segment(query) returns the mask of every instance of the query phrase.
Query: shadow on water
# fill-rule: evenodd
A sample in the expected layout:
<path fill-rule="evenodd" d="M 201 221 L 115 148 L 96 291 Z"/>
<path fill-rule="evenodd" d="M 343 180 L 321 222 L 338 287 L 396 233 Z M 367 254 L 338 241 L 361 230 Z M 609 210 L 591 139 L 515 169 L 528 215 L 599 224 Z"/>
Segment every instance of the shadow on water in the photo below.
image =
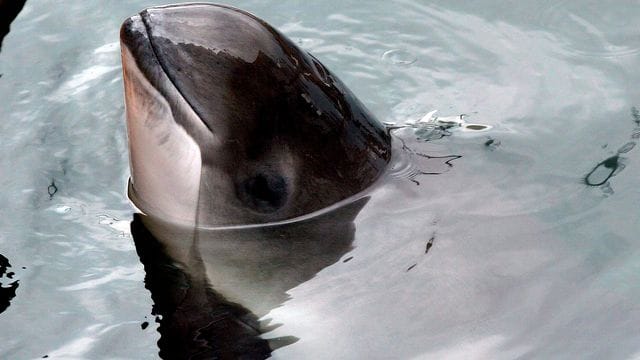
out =
<path fill-rule="evenodd" d="M 10 301 L 15 297 L 17 288 L 18 288 L 19 284 L 18 280 L 13 280 L 14 273 L 9 270 L 11 266 L 7 258 L 0 254 L 0 313 L 4 312 L 10 305 Z M 6 284 L 3 283 L 3 279 L 9 279 L 9 282 Z"/>
<path fill-rule="evenodd" d="M 620 147 L 615 154 L 597 164 L 583 179 L 585 184 L 589 186 L 605 186 L 611 178 L 621 172 L 625 168 L 624 161 L 627 159 L 621 155 L 630 152 L 635 147 L 640 136 L 640 111 L 635 107 L 630 108 L 633 121 L 636 125 L 633 130 L 629 141 Z"/>
<path fill-rule="evenodd" d="M 137 252 L 146 271 L 145 284 L 150 291 L 154 304 L 152 312 L 158 322 L 160 358 L 235 358 L 260 359 L 269 357 L 273 350 L 293 343 L 299 340 L 292 336 L 265 340 L 260 335 L 279 327 L 268 320 L 258 321 L 273 308 L 280 306 L 289 298 L 286 291 L 312 278 L 325 267 L 335 263 L 351 249 L 355 233 L 354 219 L 369 199 L 363 198 L 350 204 L 311 219 L 282 225 L 247 228 L 204 230 L 176 226 L 139 214 L 135 215 L 131 228 Z"/>
<path fill-rule="evenodd" d="M 20 12 L 25 4 L 26 0 L 0 0 L 0 52 L 2 48 L 2 43 L 5 36 L 9 33 L 10 29 L 10 25 Z"/>

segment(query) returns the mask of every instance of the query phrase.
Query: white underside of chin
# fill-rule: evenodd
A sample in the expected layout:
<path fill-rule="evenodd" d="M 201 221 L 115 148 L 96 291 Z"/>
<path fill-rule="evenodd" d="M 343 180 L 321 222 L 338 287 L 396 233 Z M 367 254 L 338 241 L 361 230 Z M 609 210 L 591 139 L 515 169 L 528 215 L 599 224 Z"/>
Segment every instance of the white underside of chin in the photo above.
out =
<path fill-rule="evenodd" d="M 199 192 L 202 161 L 199 147 L 192 137 L 174 120 L 171 108 L 165 98 L 143 75 L 129 50 L 123 45 L 122 52 L 126 104 L 127 124 L 130 155 L 131 181 L 131 199 L 138 208 L 146 214 L 187 224 L 195 224 Z M 178 92 L 164 75 L 159 73 L 157 77 L 166 83 L 168 91 L 175 91 L 175 100 L 180 108 L 189 116 L 196 116 Z"/>

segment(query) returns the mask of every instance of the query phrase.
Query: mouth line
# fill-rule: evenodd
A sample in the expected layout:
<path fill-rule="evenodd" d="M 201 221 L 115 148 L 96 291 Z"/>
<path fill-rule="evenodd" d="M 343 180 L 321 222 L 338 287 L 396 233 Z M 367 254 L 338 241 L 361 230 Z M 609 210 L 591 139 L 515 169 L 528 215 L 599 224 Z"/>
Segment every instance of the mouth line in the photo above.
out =
<path fill-rule="evenodd" d="M 145 29 L 146 33 L 146 37 L 150 45 L 151 50 L 158 64 L 169 81 L 181 96 L 183 100 L 187 103 L 189 107 L 196 115 L 202 124 L 207 128 L 210 133 L 214 134 L 213 130 L 210 127 L 203 119 L 201 115 L 198 111 L 189 100 L 188 98 L 184 96 L 181 90 L 176 83 L 168 71 L 166 66 L 159 55 L 159 50 L 154 42 L 152 38 L 151 31 L 151 25 L 149 21 L 150 16 L 148 10 L 145 10 L 141 12 L 140 11 L 139 15 Z"/>

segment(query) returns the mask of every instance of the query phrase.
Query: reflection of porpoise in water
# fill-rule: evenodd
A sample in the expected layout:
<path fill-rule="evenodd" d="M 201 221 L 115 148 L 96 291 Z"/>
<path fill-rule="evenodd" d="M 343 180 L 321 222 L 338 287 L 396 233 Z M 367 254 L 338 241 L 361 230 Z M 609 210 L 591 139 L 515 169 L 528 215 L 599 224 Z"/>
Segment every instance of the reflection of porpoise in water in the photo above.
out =
<path fill-rule="evenodd" d="M 10 31 L 10 26 L 11 22 L 15 19 L 22 9 L 26 1 L 27 0 L 0 0 L 0 50 L 2 47 L 2 42 L 4 38 Z"/>
<path fill-rule="evenodd" d="M 286 300 L 286 291 L 307 280 L 349 250 L 354 236 L 353 220 L 366 201 L 353 196 L 370 186 L 385 169 L 391 156 L 390 136 L 339 80 L 318 61 L 260 19 L 234 8 L 207 3 L 150 8 L 126 20 L 121 31 L 121 40 L 131 167 L 130 198 L 145 214 L 132 222 L 132 230 L 158 313 L 162 314 L 160 347 L 162 357 L 180 356 L 265 357 L 278 342 L 261 340 L 257 319 Z M 280 339 L 280 346 L 290 340 Z"/>
<path fill-rule="evenodd" d="M 323 268 L 334 263 L 351 248 L 355 230 L 353 219 L 366 202 L 366 198 L 308 220 L 274 226 L 221 230 L 201 230 L 173 225 L 150 217 L 137 216 L 131 226 L 138 253 L 145 267 L 147 288 L 151 291 L 154 304 L 154 314 L 161 316 L 159 330 L 161 337 L 159 343 L 161 358 L 239 358 L 266 358 L 273 349 L 295 342 L 295 337 L 264 340 L 259 335 L 270 327 L 259 324 L 258 319 L 287 300 L 286 291 L 310 279 Z"/>

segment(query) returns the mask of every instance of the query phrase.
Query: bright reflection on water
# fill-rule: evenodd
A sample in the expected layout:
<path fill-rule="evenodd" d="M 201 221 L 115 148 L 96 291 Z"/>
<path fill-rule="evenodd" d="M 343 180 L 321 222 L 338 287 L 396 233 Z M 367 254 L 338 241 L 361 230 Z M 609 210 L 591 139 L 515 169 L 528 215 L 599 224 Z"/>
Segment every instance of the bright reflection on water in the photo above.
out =
<path fill-rule="evenodd" d="M 633 149 L 640 136 L 640 121 L 635 107 L 640 105 L 640 7 L 637 1 L 585 1 L 489 2 L 403 0 L 390 2 L 231 1 L 232 5 L 251 11 L 281 30 L 340 76 L 381 121 L 412 122 L 437 108 L 442 115 L 468 114 L 470 122 L 491 125 L 492 130 L 474 135 L 455 131 L 419 142 L 409 133 L 399 134 L 413 151 L 430 156 L 462 156 L 447 164 L 423 156 L 401 155 L 387 183 L 372 192 L 372 198 L 355 220 L 354 249 L 307 281 L 288 291 L 291 299 L 265 316 L 282 325 L 264 337 L 295 336 L 301 340 L 274 352 L 276 358 L 601 358 L 632 358 L 640 356 L 640 211 L 640 151 Z M 133 212 L 124 195 L 128 171 L 118 39 L 120 22 L 154 1 L 82 1 L 61 3 L 49 0 L 28 0 L 3 42 L 0 57 L 0 205 L 0 252 L 11 265 L 0 273 L 0 285 L 6 289 L 19 282 L 9 307 L 0 314 L 0 358 L 156 358 L 158 337 L 149 294 L 143 284 L 144 273 L 128 229 Z M 439 174 L 417 176 L 414 167 Z"/>

